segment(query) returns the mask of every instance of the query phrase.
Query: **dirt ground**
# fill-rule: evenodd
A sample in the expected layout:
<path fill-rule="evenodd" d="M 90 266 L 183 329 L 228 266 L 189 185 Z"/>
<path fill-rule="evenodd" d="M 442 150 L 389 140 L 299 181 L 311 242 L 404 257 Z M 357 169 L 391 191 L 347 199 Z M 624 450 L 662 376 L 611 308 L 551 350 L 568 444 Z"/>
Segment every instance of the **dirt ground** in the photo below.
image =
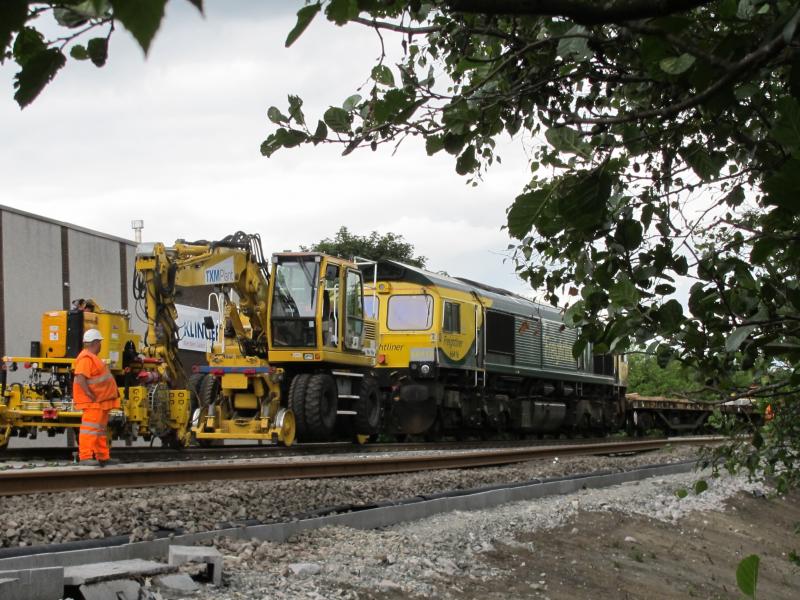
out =
<path fill-rule="evenodd" d="M 583 598 L 633 599 L 726 599 L 743 597 L 736 584 L 735 573 L 739 560 L 753 553 L 761 557 L 757 594 L 758 599 L 800 599 L 800 568 L 788 560 L 789 551 L 800 552 L 800 534 L 795 532 L 800 525 L 800 493 L 780 500 L 741 494 L 731 500 L 726 511 L 695 513 L 675 525 L 614 512 L 582 512 L 563 527 L 518 537 L 519 545 L 498 547 L 489 555 L 496 566 L 512 573 L 487 585 L 472 584 L 464 590 L 464 599 L 548 598 L 552 600 Z"/>

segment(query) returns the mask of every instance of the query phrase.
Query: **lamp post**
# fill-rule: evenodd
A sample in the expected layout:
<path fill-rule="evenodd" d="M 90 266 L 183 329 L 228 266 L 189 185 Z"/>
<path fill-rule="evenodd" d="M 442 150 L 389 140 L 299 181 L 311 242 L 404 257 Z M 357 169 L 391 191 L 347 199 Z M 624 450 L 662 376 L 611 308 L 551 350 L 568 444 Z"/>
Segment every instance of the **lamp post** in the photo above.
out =
<path fill-rule="evenodd" d="M 142 239 L 141 233 L 144 226 L 143 220 L 131 220 L 131 226 L 135 233 L 135 240 L 137 244 L 141 243 Z"/>

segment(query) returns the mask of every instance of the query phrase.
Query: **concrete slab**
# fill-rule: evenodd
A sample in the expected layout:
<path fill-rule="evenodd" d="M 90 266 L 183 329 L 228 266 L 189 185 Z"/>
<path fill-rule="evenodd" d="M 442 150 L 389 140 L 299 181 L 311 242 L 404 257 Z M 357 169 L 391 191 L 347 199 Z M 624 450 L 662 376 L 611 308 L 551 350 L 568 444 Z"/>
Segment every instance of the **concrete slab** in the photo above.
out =
<path fill-rule="evenodd" d="M 177 572 L 177 567 L 158 562 L 138 559 L 127 560 L 95 563 L 64 568 L 64 585 L 75 586 L 112 580 L 150 576 L 168 573 Z"/>
<path fill-rule="evenodd" d="M 122 579 L 82 585 L 78 588 L 84 600 L 139 600 L 141 587 L 138 582 L 128 579 Z"/>
<path fill-rule="evenodd" d="M 0 597 L 4 600 L 57 600 L 63 597 L 64 580 L 63 575 L 63 568 L 59 567 L 51 568 L 29 569 L 15 571 L 0 571 Z"/>
<path fill-rule="evenodd" d="M 173 545 L 169 546 L 168 559 L 169 564 L 177 566 L 188 563 L 206 563 L 208 575 L 210 581 L 217 586 L 221 585 L 223 561 L 223 556 L 216 548 L 207 546 L 192 546 Z"/>
<path fill-rule="evenodd" d="M 167 597 L 183 598 L 184 596 L 193 594 L 200 589 L 200 585 L 193 580 L 190 576 L 184 573 L 177 573 L 175 574 L 161 575 L 153 578 L 152 582 L 153 586 L 157 588 Z"/>

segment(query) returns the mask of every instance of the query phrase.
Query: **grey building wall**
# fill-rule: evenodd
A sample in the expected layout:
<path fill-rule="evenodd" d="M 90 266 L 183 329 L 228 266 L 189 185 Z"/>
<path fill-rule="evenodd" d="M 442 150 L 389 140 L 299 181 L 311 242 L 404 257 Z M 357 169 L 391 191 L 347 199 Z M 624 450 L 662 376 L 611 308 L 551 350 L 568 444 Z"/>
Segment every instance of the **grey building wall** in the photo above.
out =
<path fill-rule="evenodd" d="M 83 298 L 93 298 L 105 309 L 119 310 L 123 308 L 121 292 L 123 275 L 128 278 L 128 273 L 121 273 L 120 260 L 120 246 L 119 242 L 75 230 L 68 230 L 69 289 L 70 299 Z"/>
<path fill-rule="evenodd" d="M 59 226 L 42 220 L 33 219 L 4 210 L 0 213 L 2 228 L 3 334 L 4 342 L 2 355 L 29 355 L 31 340 L 38 340 L 41 336 L 41 316 L 45 311 L 61 309 L 62 302 L 61 230 Z"/>
<path fill-rule="evenodd" d="M 78 225 L 56 221 L 43 216 L 0 205 L 0 355 L 29 355 L 30 341 L 41 338 L 41 317 L 44 312 L 69 308 L 73 299 L 91 297 L 96 299 L 102 307 L 111 310 L 127 309 L 133 314 L 132 280 L 135 251 L 135 242 L 84 228 Z M 130 325 L 138 332 L 144 332 L 145 325 L 134 317 Z"/>
<path fill-rule="evenodd" d="M 78 225 L 53 220 L 43 216 L 0 205 L 0 356 L 29 356 L 30 342 L 41 338 L 41 319 L 43 312 L 70 308 L 72 300 L 80 298 L 93 298 L 104 308 L 110 310 L 127 310 L 131 316 L 131 328 L 143 335 L 146 330 L 144 309 L 134 299 L 134 269 L 136 246 L 135 242 L 84 228 Z M 206 308 L 212 285 L 195 288 L 185 288 L 179 291 L 178 303 Z M 205 362 L 205 353 L 181 350 L 180 355 L 186 369 Z M 9 381 L 21 381 L 26 373 L 20 370 L 9 375 Z"/>

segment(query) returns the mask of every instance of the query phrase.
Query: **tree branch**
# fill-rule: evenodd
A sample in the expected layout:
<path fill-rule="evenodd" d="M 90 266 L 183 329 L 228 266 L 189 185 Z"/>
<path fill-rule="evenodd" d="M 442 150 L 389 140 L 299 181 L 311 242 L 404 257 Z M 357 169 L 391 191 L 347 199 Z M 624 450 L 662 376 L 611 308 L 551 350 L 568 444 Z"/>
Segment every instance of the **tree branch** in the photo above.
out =
<path fill-rule="evenodd" d="M 614 23 L 664 16 L 693 9 L 703 5 L 710 4 L 712 0 L 618 0 L 614 2 L 600 2 L 596 0 L 445 0 L 444 4 L 455 12 L 472 13 L 482 13 L 490 15 L 549 16 L 567 17 L 576 22 L 588 25 Z"/>

